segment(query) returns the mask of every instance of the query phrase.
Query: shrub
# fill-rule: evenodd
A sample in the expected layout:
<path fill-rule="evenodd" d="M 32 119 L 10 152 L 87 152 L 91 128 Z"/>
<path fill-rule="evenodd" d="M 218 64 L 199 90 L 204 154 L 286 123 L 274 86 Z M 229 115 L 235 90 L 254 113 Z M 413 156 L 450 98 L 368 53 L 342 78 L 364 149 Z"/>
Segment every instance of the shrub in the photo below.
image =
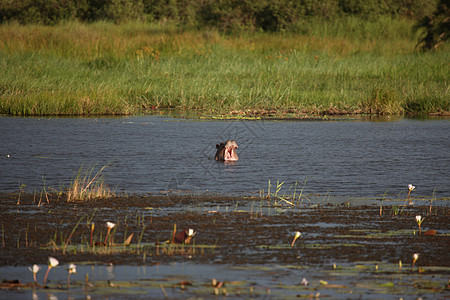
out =
<path fill-rule="evenodd" d="M 438 5 L 434 13 L 429 16 L 424 17 L 421 21 L 416 24 L 414 28 L 415 31 L 424 30 L 422 34 L 416 47 L 420 47 L 424 51 L 436 49 L 437 48 L 448 40 L 450 33 L 450 0 L 441 0 Z"/>

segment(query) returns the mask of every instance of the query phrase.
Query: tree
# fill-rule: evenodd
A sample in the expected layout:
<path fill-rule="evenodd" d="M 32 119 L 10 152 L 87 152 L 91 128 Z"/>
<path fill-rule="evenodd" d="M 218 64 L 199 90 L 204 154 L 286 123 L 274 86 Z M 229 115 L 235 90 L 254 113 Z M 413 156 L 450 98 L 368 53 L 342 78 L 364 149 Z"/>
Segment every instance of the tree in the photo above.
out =
<path fill-rule="evenodd" d="M 450 0 L 440 0 L 434 13 L 429 16 L 424 17 L 423 19 L 416 24 L 414 28 L 416 32 L 421 29 L 425 29 L 416 46 L 416 47 L 420 47 L 423 51 L 433 50 L 437 48 L 448 40 L 450 33 Z"/>

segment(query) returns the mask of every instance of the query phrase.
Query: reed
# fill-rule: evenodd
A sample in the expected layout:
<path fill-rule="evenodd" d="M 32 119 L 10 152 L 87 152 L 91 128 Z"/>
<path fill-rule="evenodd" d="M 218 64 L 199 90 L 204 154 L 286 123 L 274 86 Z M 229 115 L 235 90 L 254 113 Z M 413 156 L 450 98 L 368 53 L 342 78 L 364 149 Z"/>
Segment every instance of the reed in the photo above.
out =
<path fill-rule="evenodd" d="M 19 193 L 18 198 L 17 205 L 20 205 L 20 201 L 22 193 L 24 192 L 24 187 L 25 189 L 26 185 L 22 183 L 20 183 L 19 186 Z"/>
<path fill-rule="evenodd" d="M 75 232 L 75 231 L 84 217 L 83 215 L 78 221 L 74 228 L 72 230 L 64 245 L 62 253 L 65 254 L 67 247 L 69 243 Z"/>
<path fill-rule="evenodd" d="M 104 182 L 102 171 L 109 165 L 105 165 L 98 171 L 94 174 L 95 166 L 85 169 L 81 166 L 78 172 L 76 177 L 72 181 L 68 190 L 67 195 L 67 202 L 76 201 L 83 201 L 92 200 L 98 198 L 108 198 L 114 196 L 114 193 Z"/>
<path fill-rule="evenodd" d="M 268 182 L 267 194 L 266 195 L 263 189 L 259 191 L 261 201 L 266 199 L 269 206 L 280 206 L 286 203 L 290 207 L 300 206 L 298 204 L 303 202 L 303 198 L 307 198 L 303 195 L 303 191 L 306 184 L 306 178 L 303 184 L 297 199 L 297 187 L 299 183 L 297 181 L 288 188 L 287 192 L 283 192 L 281 195 L 281 191 L 285 182 L 280 182 L 278 179 L 277 182 L 276 187 L 274 192 L 271 192 L 272 185 L 270 179 Z M 293 192 L 291 191 L 293 188 Z"/>
<path fill-rule="evenodd" d="M 211 114 L 235 114 L 269 110 L 278 111 L 281 118 L 285 112 L 324 114 L 357 113 L 389 114 L 430 113 L 444 114 L 450 112 L 448 79 L 450 70 L 444 62 L 450 60 L 450 52 L 446 45 L 439 51 L 425 53 L 415 52 L 416 36 L 411 34 L 412 23 L 405 20 L 393 20 L 386 18 L 372 22 L 349 18 L 334 22 L 312 21 L 302 25 L 302 33 L 243 33 L 239 35 L 224 35 L 213 30 L 187 31 L 156 25 L 137 23 L 118 25 L 102 22 L 87 24 L 73 22 L 55 26 L 3 24 L 0 29 L 0 113 L 15 115 L 62 115 L 135 114 L 162 108 L 195 109 Z"/>

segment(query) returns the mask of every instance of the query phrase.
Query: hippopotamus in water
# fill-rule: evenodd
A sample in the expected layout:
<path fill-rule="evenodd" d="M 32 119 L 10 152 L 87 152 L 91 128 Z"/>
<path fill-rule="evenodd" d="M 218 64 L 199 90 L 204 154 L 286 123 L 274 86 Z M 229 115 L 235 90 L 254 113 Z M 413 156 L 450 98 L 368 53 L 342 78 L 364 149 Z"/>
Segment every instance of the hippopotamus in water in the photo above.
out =
<path fill-rule="evenodd" d="M 228 140 L 224 143 L 216 144 L 216 148 L 218 149 L 215 155 L 215 160 L 220 161 L 236 161 L 239 159 L 236 150 L 238 146 L 235 140 Z"/>

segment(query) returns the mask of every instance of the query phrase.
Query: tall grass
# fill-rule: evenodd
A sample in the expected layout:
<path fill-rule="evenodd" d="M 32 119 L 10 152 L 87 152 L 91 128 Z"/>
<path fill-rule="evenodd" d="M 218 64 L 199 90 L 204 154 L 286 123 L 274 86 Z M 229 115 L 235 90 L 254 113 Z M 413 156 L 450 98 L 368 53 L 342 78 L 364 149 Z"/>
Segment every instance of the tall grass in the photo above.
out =
<path fill-rule="evenodd" d="M 5 24 L 0 26 L 0 113 L 18 115 L 49 115 L 135 114 L 150 108 L 200 109 L 222 113 L 251 110 L 275 110 L 314 113 L 378 113 L 382 114 L 427 113 L 446 113 L 450 111 L 449 97 L 450 53 L 447 46 L 440 51 L 425 54 L 414 51 L 416 40 L 410 31 L 412 23 L 405 21 L 382 19 L 374 23 L 350 18 L 338 23 L 313 22 L 304 24 L 300 33 L 222 35 L 213 30 L 184 31 L 171 27 L 136 23 L 117 25 L 101 22 L 92 24 L 68 23 L 53 27 L 34 25 Z"/>
<path fill-rule="evenodd" d="M 72 181 L 68 190 L 67 195 L 67 202 L 76 201 L 85 201 L 92 200 L 98 198 L 108 198 L 114 195 L 114 192 L 104 183 L 102 171 L 109 165 L 102 166 L 95 174 L 94 172 L 95 166 L 86 169 L 81 166 L 76 176 Z"/>

